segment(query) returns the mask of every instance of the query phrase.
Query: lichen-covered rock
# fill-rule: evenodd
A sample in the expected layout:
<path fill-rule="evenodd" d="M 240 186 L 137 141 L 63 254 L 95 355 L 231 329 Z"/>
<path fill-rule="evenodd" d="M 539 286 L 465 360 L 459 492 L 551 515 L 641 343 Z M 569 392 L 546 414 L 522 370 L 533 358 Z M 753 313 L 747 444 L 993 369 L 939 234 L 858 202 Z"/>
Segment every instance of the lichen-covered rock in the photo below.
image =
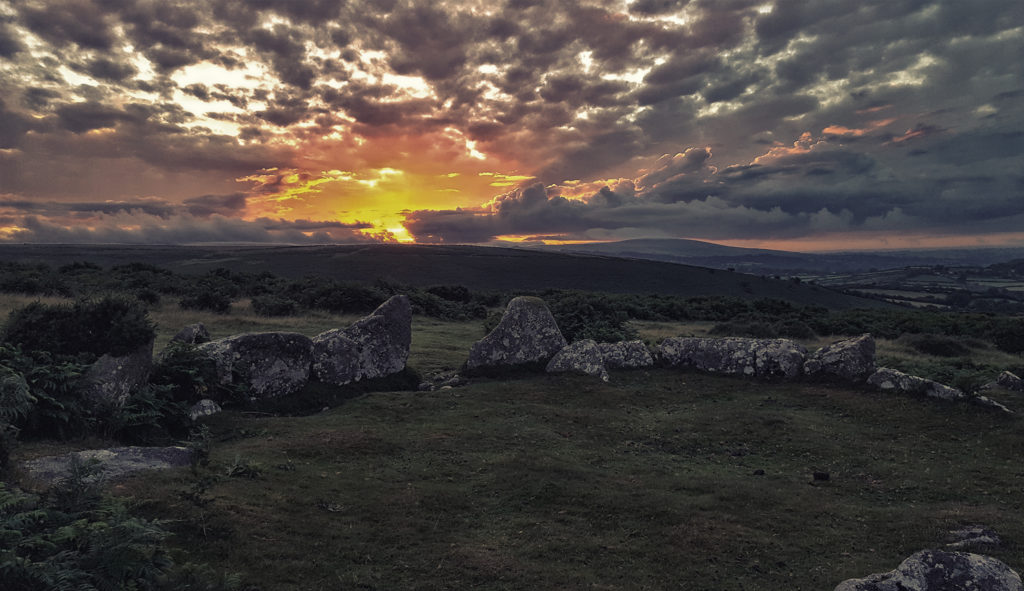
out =
<path fill-rule="evenodd" d="M 831 377 L 856 382 L 862 382 L 876 370 L 875 363 L 875 342 L 871 334 L 865 334 L 855 338 L 837 341 L 818 350 L 805 361 L 803 368 L 804 373 L 809 376 Z"/>
<path fill-rule="evenodd" d="M 125 356 L 103 355 L 87 369 L 83 377 L 82 392 L 93 404 L 122 406 L 130 395 L 147 384 L 153 364 L 153 342 L 151 341 Z"/>
<path fill-rule="evenodd" d="M 797 342 L 787 339 L 757 339 L 733 337 L 718 338 L 678 337 L 665 339 L 659 348 L 660 357 L 667 365 L 693 368 L 714 373 L 737 374 L 755 377 L 781 377 L 792 378 L 801 374 L 807 350 Z"/>
<path fill-rule="evenodd" d="M 412 314 L 409 299 L 404 295 L 396 295 L 379 306 L 374 312 L 346 328 L 327 331 L 313 338 L 313 374 L 320 382 L 342 385 L 365 379 L 378 378 L 400 372 L 405 368 L 410 349 Z"/>
<path fill-rule="evenodd" d="M 205 343 L 211 341 L 210 334 L 203 323 L 196 323 L 184 327 L 171 338 L 169 342 L 178 342 L 195 345 Z"/>
<path fill-rule="evenodd" d="M 189 417 L 193 422 L 202 417 L 219 413 L 223 410 L 220 405 L 211 399 L 201 399 L 191 407 L 189 411 Z"/>
<path fill-rule="evenodd" d="M 23 462 L 21 467 L 29 477 L 50 484 L 56 483 L 70 474 L 72 462 L 76 461 L 83 463 L 93 460 L 99 461 L 102 470 L 99 476 L 104 479 L 116 479 L 129 474 L 143 470 L 165 469 L 190 465 L 192 453 L 185 447 L 120 447 L 116 448 L 80 451 L 57 456 L 49 456 Z"/>
<path fill-rule="evenodd" d="M 281 332 L 241 334 L 199 345 L 197 349 L 214 361 L 219 382 L 224 385 L 241 384 L 248 388 L 251 396 L 258 398 L 269 398 L 289 395 L 303 388 L 309 380 L 313 345 L 312 340 L 302 334 Z"/>
<path fill-rule="evenodd" d="M 561 350 L 550 360 L 546 367 L 546 373 L 577 373 L 599 377 L 607 382 L 609 378 L 600 349 L 595 341 L 590 338 L 572 343 Z"/>
<path fill-rule="evenodd" d="M 1024 392 L 1024 380 L 1013 373 L 1008 371 L 1004 371 L 996 378 L 996 384 L 1008 390 L 1020 392 Z"/>
<path fill-rule="evenodd" d="M 936 550 L 923 550 L 912 555 L 901 563 L 895 570 L 886 573 L 876 574 L 860 579 L 849 579 L 839 584 L 834 591 L 1020 591 L 1024 589 L 1020 576 L 1007 565 L 996 559 L 982 555 L 959 552 L 947 552 Z"/>
<path fill-rule="evenodd" d="M 484 338 L 472 346 L 467 363 L 467 369 L 506 367 L 536 362 L 547 361 L 567 345 L 566 341 L 546 304 L 540 298 L 520 296 L 511 300 L 498 325 Z"/>
<path fill-rule="evenodd" d="M 1013 373 L 1008 371 L 1003 371 L 994 381 L 984 385 L 981 389 L 986 390 L 1000 388 L 1017 392 L 1024 392 L 1024 380 Z"/>
<path fill-rule="evenodd" d="M 890 368 L 880 368 L 867 378 L 867 383 L 881 390 L 916 395 L 920 395 L 950 401 L 964 401 L 997 410 L 1009 414 L 1013 414 L 1012 410 L 1001 404 L 985 396 L 969 395 L 958 389 L 924 378 L 907 374 Z"/>
<path fill-rule="evenodd" d="M 884 391 L 893 391 L 902 393 L 922 395 L 945 400 L 962 400 L 968 398 L 961 390 L 924 378 L 907 374 L 891 368 L 880 368 L 867 378 L 867 383 Z"/>
<path fill-rule="evenodd" d="M 629 369 L 649 367 L 653 365 L 653 357 L 644 342 L 640 340 L 622 341 L 614 343 L 602 343 L 598 344 L 605 366 L 614 369 Z"/>

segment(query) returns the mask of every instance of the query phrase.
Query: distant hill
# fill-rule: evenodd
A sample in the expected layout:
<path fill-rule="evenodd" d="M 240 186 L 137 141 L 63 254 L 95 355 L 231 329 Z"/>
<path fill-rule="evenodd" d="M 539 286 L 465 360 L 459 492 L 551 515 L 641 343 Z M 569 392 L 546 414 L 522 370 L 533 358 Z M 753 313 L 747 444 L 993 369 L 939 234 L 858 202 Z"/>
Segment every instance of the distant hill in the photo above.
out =
<path fill-rule="evenodd" d="M 935 249 L 806 253 L 761 249 L 737 248 L 694 240 L 680 239 L 636 239 L 613 242 L 531 247 L 545 251 L 602 254 L 614 256 L 679 263 L 758 274 L 846 273 L 911 266 L 983 266 L 1024 257 L 1024 248 L 1014 247 L 996 248 Z"/>
<path fill-rule="evenodd" d="M 390 245 L 374 244 L 329 246 L 180 246 L 0 245 L 0 261 L 38 262 L 60 265 L 83 260 L 106 266 L 140 261 L 187 273 L 200 273 L 220 267 L 241 272 L 267 271 L 282 276 L 296 278 L 308 275 L 318 275 L 342 280 L 373 281 L 379 278 L 414 285 L 461 284 L 473 289 L 513 290 L 574 289 L 620 293 L 656 293 L 689 297 L 706 295 L 739 297 L 744 299 L 777 298 L 803 305 L 816 305 L 834 309 L 885 306 L 883 302 L 851 296 L 819 286 L 660 261 L 631 259 L 591 254 L 577 254 L 494 247 L 427 245 Z"/>

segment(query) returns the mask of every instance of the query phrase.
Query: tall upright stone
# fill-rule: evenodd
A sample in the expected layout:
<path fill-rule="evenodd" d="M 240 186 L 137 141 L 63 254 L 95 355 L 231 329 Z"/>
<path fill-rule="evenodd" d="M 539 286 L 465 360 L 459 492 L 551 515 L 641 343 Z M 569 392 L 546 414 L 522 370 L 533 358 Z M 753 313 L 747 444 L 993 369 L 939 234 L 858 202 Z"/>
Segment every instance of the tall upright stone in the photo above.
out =
<path fill-rule="evenodd" d="M 348 327 L 324 332 L 313 338 L 313 375 L 321 382 L 338 385 L 387 376 L 400 372 L 405 369 L 410 350 L 412 314 L 410 301 L 406 295 L 396 295 L 387 300 L 369 315 L 357 321 Z"/>
<path fill-rule="evenodd" d="M 486 337 L 472 345 L 466 365 L 468 369 L 497 368 L 547 361 L 567 345 L 566 341 L 544 301 L 535 297 L 519 296 L 510 301 L 498 325 Z"/>

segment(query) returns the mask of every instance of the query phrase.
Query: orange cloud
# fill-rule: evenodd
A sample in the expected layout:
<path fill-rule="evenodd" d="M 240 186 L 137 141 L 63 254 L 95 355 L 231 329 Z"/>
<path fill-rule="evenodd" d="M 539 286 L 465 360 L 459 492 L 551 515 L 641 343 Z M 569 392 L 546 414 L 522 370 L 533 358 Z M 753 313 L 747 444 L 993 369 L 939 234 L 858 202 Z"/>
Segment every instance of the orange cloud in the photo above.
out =
<path fill-rule="evenodd" d="M 823 134 L 827 135 L 840 136 L 861 137 L 871 132 L 886 126 L 896 121 L 896 117 L 887 119 L 877 120 L 869 122 L 867 126 L 863 128 L 848 128 L 844 126 L 834 125 L 829 126 L 823 129 Z"/>

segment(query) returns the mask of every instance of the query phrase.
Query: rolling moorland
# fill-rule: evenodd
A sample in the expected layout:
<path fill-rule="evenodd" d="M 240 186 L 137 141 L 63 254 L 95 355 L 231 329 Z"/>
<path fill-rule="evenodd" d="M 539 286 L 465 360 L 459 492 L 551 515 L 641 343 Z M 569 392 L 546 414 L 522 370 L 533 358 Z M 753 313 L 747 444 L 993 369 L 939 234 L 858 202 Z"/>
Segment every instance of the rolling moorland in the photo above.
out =
<path fill-rule="evenodd" d="M 347 299 L 302 298 L 314 286 L 300 279 L 243 273 L 244 263 L 211 252 L 201 265 L 164 260 L 169 271 L 119 260 L 49 260 L 48 272 L 8 266 L 3 276 L 35 281 L 36 293 L 0 295 L 0 312 L 21 310 L 37 301 L 49 310 L 116 291 L 143 304 L 159 350 L 180 327 L 201 320 L 215 338 L 251 331 L 286 330 L 311 335 L 350 323 L 390 293 L 404 290 L 414 302 L 413 342 L 407 373 L 394 379 L 335 391 L 314 386 L 294 396 L 306 403 L 259 409 L 240 406 L 204 420 L 189 444 L 208 453 L 208 462 L 186 469 L 135 477 L 112 485 L 114 499 L 170 537 L 153 540 L 148 552 L 184 565 L 153 588 L 330 589 L 558 588 L 571 589 L 831 589 L 843 579 L 891 569 L 915 550 L 942 545 L 949 530 L 979 522 L 998 531 L 1004 542 L 980 550 L 1024 569 L 1024 522 L 1020 496 L 1022 419 L 970 406 L 813 382 L 765 383 L 658 368 L 615 372 L 607 385 L 592 378 L 520 373 L 497 379 L 472 378 L 449 390 L 415 391 L 420 380 L 455 372 L 512 292 L 428 280 L 413 287 L 386 280 L 362 286 L 319 280 Z M 795 337 L 810 349 L 869 329 L 879 337 L 878 363 L 972 390 L 1005 369 L 1022 374 L 1019 318 L 950 310 L 912 310 L 784 280 L 705 271 L 699 278 L 734 278 L 733 291 L 709 298 L 685 293 L 672 298 L 639 294 L 519 289 L 545 297 L 568 337 L 641 338 L 651 346 L 666 336 L 734 334 Z M 190 437 L 167 420 L 159 430 L 120 426 L 75 432 L 63 440 L 24 427 L 11 452 L 15 461 L 79 448 Z M 991 391 L 990 396 L 1013 409 L 1024 408 L 1020 393 Z M 193 289 L 225 295 L 226 309 L 196 298 Z M 39 379 L 32 392 L 67 402 Z M 744 291 L 743 284 L 775 291 L 769 299 Z M 95 508 L 88 509 L 120 528 L 129 524 Z M 817 302 L 779 297 L 793 293 L 823 295 Z M 4 531 L 23 513 L 5 514 Z M 36 498 L 38 507 L 68 496 Z M 608 258 L 590 257 L 592 273 Z M 34 369 L 53 372 L 37 355 Z M 4 335 L 18 334 L 12 315 Z"/>

